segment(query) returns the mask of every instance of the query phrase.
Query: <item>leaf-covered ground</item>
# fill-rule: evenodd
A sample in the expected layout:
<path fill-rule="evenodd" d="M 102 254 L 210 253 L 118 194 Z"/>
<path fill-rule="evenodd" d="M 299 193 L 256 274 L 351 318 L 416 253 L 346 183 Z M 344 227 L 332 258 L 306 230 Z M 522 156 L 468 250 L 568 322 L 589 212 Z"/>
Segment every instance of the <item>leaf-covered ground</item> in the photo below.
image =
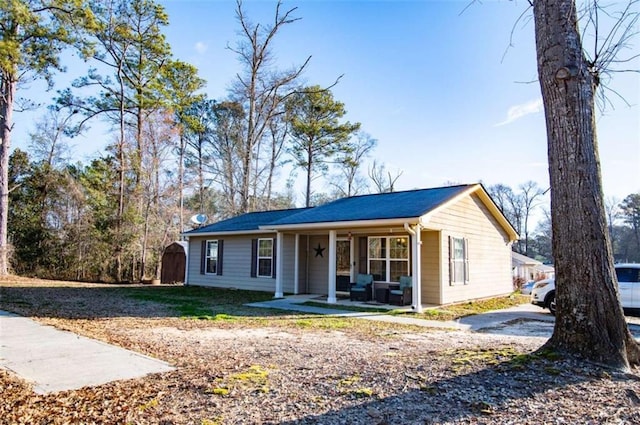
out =
<path fill-rule="evenodd" d="M 640 423 L 640 370 L 624 376 L 551 353 L 537 352 L 544 339 L 444 331 L 385 324 L 364 320 L 305 315 L 244 307 L 243 303 L 271 298 L 271 294 L 178 287 L 96 285 L 14 278 L 0 282 L 0 308 L 29 316 L 41 322 L 153 356 L 178 366 L 175 372 L 42 396 L 33 393 L 29 385 L 14 375 L 0 369 L 0 423 L 13 424 L 88 423 L 141 424 L 309 424 L 542 423 Z"/>

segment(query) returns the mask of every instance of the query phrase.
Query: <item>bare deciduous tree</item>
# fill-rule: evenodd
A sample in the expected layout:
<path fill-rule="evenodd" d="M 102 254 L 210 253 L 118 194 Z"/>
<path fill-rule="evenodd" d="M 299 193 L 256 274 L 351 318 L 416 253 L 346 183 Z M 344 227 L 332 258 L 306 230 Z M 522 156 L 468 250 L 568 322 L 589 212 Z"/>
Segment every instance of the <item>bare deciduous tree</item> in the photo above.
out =
<path fill-rule="evenodd" d="M 376 145 L 377 141 L 368 134 L 362 131 L 359 131 L 349 140 L 350 148 L 338 157 L 336 163 L 338 170 L 337 175 L 333 177 L 332 185 L 336 190 L 338 196 L 343 197 L 353 196 L 358 194 L 367 187 L 366 181 L 360 174 L 364 159 L 369 155 Z"/>
<path fill-rule="evenodd" d="M 403 170 L 398 170 L 392 173 L 393 172 L 387 170 L 385 165 L 374 160 L 368 171 L 368 174 L 376 189 L 377 193 L 383 193 L 394 192 L 396 183 L 403 173 Z"/>
<path fill-rule="evenodd" d="M 173 118 L 169 113 L 156 112 L 145 121 L 142 131 L 143 145 L 145 149 L 141 170 L 143 177 L 142 195 L 143 205 L 142 217 L 143 221 L 143 232 L 141 242 L 140 273 L 143 278 L 160 278 L 160 258 L 163 248 L 168 244 L 169 240 L 176 237 L 178 230 L 173 221 L 173 216 L 176 211 L 176 207 L 173 201 L 175 193 L 172 182 L 174 176 L 168 172 L 167 162 L 173 159 L 171 154 L 175 139 L 179 137 L 175 128 Z"/>
<path fill-rule="evenodd" d="M 616 239 L 614 234 L 616 221 L 620 214 L 619 199 L 612 197 L 607 197 L 604 201 L 605 210 L 609 232 L 609 236 L 611 241 L 612 251 L 615 258 L 616 248 Z"/>
<path fill-rule="evenodd" d="M 281 2 L 277 3 L 273 24 L 265 26 L 251 23 L 244 10 L 242 0 L 237 0 L 236 16 L 240 25 L 243 38 L 234 48 L 228 48 L 237 54 L 244 68 L 243 74 L 237 74 L 232 98 L 244 106 L 246 113 L 246 120 L 240 162 L 236 165 L 241 171 L 240 192 L 240 201 L 239 212 L 248 212 L 251 208 L 251 190 L 256 193 L 256 165 L 257 151 L 268 129 L 271 119 L 280 112 L 280 101 L 290 89 L 309 63 L 310 56 L 302 65 L 286 71 L 277 71 L 273 69 L 272 45 L 277 34 L 283 27 L 301 19 L 293 17 L 296 7 L 283 12 Z"/>
<path fill-rule="evenodd" d="M 524 236 L 524 246 L 520 249 L 525 255 L 529 255 L 529 221 L 534 210 L 538 205 L 538 199 L 546 192 L 533 181 L 529 181 L 519 185 L 522 210 L 522 232 Z"/>

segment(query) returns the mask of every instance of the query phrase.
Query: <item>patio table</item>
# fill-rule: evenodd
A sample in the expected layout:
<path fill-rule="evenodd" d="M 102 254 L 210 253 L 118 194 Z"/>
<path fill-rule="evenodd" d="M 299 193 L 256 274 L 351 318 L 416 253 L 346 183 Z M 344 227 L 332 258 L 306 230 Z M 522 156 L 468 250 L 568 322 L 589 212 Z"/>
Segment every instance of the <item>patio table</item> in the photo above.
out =
<path fill-rule="evenodd" d="M 375 291 L 375 300 L 380 303 L 387 304 L 388 304 L 389 296 L 389 291 L 388 287 L 380 287 L 382 288 L 377 288 Z"/>

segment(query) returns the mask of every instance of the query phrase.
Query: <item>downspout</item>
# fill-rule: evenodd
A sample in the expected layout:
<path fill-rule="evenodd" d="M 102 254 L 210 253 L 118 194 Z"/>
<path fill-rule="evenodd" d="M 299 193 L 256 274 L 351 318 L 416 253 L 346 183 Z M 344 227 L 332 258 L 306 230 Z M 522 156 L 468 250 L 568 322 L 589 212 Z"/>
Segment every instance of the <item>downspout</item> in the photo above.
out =
<path fill-rule="evenodd" d="M 404 223 L 404 228 L 411 236 L 411 240 L 413 244 L 412 257 L 412 309 L 417 313 L 422 313 L 423 311 L 421 300 L 421 266 L 420 262 L 421 254 L 421 226 L 418 222 L 413 230 L 409 224 L 410 223 Z"/>

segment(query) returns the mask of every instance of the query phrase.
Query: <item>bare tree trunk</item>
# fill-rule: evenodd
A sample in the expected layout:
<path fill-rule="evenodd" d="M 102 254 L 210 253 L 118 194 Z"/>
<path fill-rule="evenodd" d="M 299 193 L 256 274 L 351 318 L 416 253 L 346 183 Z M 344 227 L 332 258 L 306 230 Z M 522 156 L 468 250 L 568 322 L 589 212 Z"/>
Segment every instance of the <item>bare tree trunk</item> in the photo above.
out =
<path fill-rule="evenodd" d="M 281 137 L 278 128 L 278 122 L 274 119 L 269 124 L 271 139 L 271 144 L 270 161 L 268 165 L 268 172 L 266 184 L 266 209 L 269 210 L 272 208 L 273 182 L 276 172 L 276 167 L 284 142 L 286 135 L 286 130 L 282 131 Z M 282 127 L 286 129 L 286 125 Z"/>
<path fill-rule="evenodd" d="M 595 121 L 594 98 L 597 82 L 583 53 L 574 0 L 535 0 L 534 9 L 538 70 L 544 103 L 547 131 L 552 214 L 553 250 L 555 259 L 557 312 L 554 332 L 546 346 L 574 354 L 598 363 L 625 370 L 640 360 L 638 345 L 629 333 L 620 304 L 604 210 Z"/>
<path fill-rule="evenodd" d="M 135 183 L 134 189 L 134 198 L 137 202 L 136 216 L 143 218 L 145 222 L 141 230 L 137 225 L 135 228 L 135 238 L 142 238 L 140 252 L 141 266 L 138 273 L 132 271 L 132 281 L 140 281 L 144 278 L 148 245 L 147 242 L 148 233 L 147 232 L 149 216 L 145 212 L 145 203 L 143 191 L 144 177 L 152 178 L 150 175 L 145 177 L 143 169 L 145 142 L 143 136 L 143 127 L 145 119 L 143 107 L 139 104 L 137 108 L 136 125 L 136 148 L 133 155 L 133 167 Z M 144 95 L 142 89 L 138 89 L 137 101 L 140 102 Z"/>
<path fill-rule="evenodd" d="M 179 183 L 178 182 L 179 188 L 179 230 L 181 234 L 185 230 L 184 225 L 184 161 L 186 145 L 186 142 L 181 131 L 179 138 L 180 147 L 179 154 L 179 169 L 178 173 Z"/>
<path fill-rule="evenodd" d="M 198 189 L 199 211 L 201 213 L 205 211 L 204 198 L 205 185 L 204 176 L 204 154 L 202 150 L 202 143 L 200 143 L 200 147 L 197 153 L 198 155 L 198 171 L 197 169 Z"/>
<path fill-rule="evenodd" d="M 141 253 L 140 280 L 141 281 L 146 278 L 147 256 L 149 240 L 151 207 L 151 198 L 148 198 L 146 202 L 145 210 L 143 215 L 144 219 L 143 229 L 142 236 Z M 137 280 L 135 276 L 133 278 Z"/>
<path fill-rule="evenodd" d="M 312 143 L 309 143 L 307 154 L 307 168 L 306 173 L 307 171 L 306 182 L 306 201 L 305 206 L 308 208 L 311 204 L 311 188 L 312 180 L 313 164 Z"/>
<path fill-rule="evenodd" d="M 251 202 L 250 195 L 251 185 L 258 176 L 253 173 L 252 162 L 258 160 L 256 150 L 262 140 L 269 122 L 277 114 L 278 100 L 278 91 L 292 84 L 302 73 L 311 58 L 309 56 L 303 65 L 285 73 L 273 73 L 269 68 L 271 43 L 282 26 L 296 22 L 299 18 L 290 17 L 297 8 L 293 8 L 283 13 L 280 9 L 283 3 L 277 2 L 274 23 L 266 26 L 252 25 L 245 16 L 243 9 L 242 0 L 236 0 L 236 15 L 241 26 L 245 39 L 239 43 L 237 48 L 228 48 L 239 55 L 241 61 L 246 68 L 246 73 L 244 77 L 238 74 L 237 90 L 247 107 L 247 114 L 246 131 L 244 135 L 240 157 L 239 207 L 241 212 L 249 212 L 254 206 L 256 201 Z"/>
<path fill-rule="evenodd" d="M 9 274 L 8 224 L 9 204 L 8 171 L 9 171 L 9 153 L 11 138 L 11 132 L 13 124 L 12 118 L 13 114 L 13 103 L 15 98 L 17 83 L 11 76 L 3 72 L 2 77 L 0 95 L 2 97 L 0 113 L 0 120 L 2 139 L 0 150 L 0 276 L 5 276 Z"/>
<path fill-rule="evenodd" d="M 119 186 L 118 209 L 116 220 L 116 281 L 121 282 L 123 278 L 122 251 L 123 233 L 122 227 L 123 223 L 125 203 L 125 169 L 126 165 L 125 146 L 125 106 L 124 83 L 121 74 L 121 63 L 117 72 L 119 83 L 120 94 L 119 115 L 119 126 L 118 155 L 120 164 L 118 170 Z"/>
<path fill-rule="evenodd" d="M 256 90 L 257 66 L 252 63 L 251 81 L 247 94 L 249 102 L 248 121 L 246 137 L 244 141 L 241 166 L 242 166 L 241 191 L 240 208 L 242 213 L 249 212 L 250 208 L 249 201 L 249 194 L 251 178 L 251 165 L 254 154 L 254 147 L 256 143 L 256 125 L 255 121 L 256 105 Z"/>

